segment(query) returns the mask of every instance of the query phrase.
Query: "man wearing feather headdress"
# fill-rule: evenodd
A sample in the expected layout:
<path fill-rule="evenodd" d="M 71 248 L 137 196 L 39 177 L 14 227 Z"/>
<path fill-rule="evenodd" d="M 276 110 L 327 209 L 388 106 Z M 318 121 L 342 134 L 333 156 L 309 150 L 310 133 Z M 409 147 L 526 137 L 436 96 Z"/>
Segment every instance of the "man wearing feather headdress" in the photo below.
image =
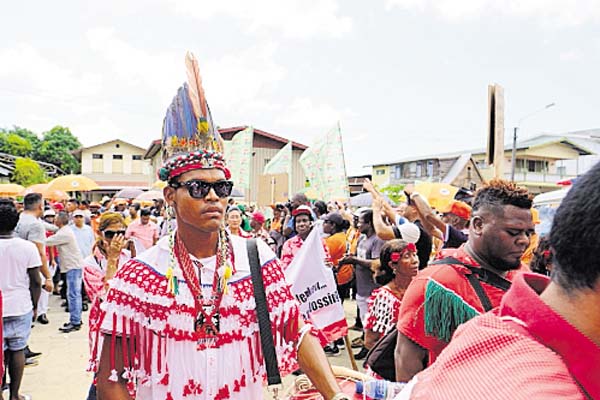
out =
<path fill-rule="evenodd" d="M 160 178 L 168 183 L 164 190 L 165 201 L 175 214 L 178 222 L 176 231 L 163 238 L 153 247 L 122 267 L 110 282 L 110 290 L 103 306 L 102 343 L 92 357 L 92 369 L 97 370 L 98 395 L 102 399 L 127 399 L 134 395 L 139 399 L 261 399 L 266 374 L 245 238 L 228 235 L 223 225 L 224 213 L 233 185 L 222 152 L 222 141 L 214 124 L 204 95 L 196 61 L 189 52 L 186 59 L 188 82 L 181 87 L 167 112 L 163 128 L 163 166 L 159 172 Z M 343 399 L 330 367 L 310 325 L 303 323 L 296 303 L 285 280 L 279 260 L 265 243 L 257 241 L 259 257 L 279 370 L 283 374 L 302 368 L 326 399 Z"/>

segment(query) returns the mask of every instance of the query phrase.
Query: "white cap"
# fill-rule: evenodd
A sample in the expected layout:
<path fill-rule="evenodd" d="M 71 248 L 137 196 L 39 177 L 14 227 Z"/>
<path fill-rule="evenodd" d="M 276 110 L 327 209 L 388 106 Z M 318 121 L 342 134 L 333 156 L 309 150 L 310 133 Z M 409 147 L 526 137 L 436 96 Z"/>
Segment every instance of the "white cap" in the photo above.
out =
<path fill-rule="evenodd" d="M 405 240 L 407 242 L 411 243 L 415 243 L 419 240 L 420 236 L 420 229 L 416 225 L 412 223 L 406 222 L 406 223 L 399 225 L 398 229 L 401 235 L 401 239 Z"/>
<path fill-rule="evenodd" d="M 54 210 L 50 209 L 46 210 L 45 210 L 43 214 L 43 217 L 50 216 L 56 216 L 56 214 Z"/>

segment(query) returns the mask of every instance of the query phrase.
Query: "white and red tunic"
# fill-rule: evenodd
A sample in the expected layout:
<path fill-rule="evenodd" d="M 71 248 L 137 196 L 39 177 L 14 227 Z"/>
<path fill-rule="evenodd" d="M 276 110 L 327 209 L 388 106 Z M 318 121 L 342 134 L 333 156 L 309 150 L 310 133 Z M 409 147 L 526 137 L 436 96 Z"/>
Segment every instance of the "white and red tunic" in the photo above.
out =
<path fill-rule="evenodd" d="M 166 274 L 170 256 L 168 238 L 163 238 L 153 247 L 121 268 L 110 282 L 111 289 L 102 305 L 104 316 L 102 331 L 113 336 L 124 336 L 137 339 L 123 342 L 124 347 L 131 346 L 124 360 L 126 370 L 123 376 L 130 381 L 130 390 L 135 385 L 137 399 L 163 400 L 168 399 L 263 399 L 263 383 L 266 378 L 245 239 L 231 235 L 234 273 L 229 282 L 228 294 L 224 294 L 220 307 L 220 330 L 214 346 L 199 345 L 194 327 L 196 316 L 194 300 L 185 281 L 179 280 L 179 291 L 176 296 L 168 292 Z M 298 369 L 296 346 L 299 334 L 298 326 L 300 316 L 298 306 L 285 279 L 278 259 L 265 243 L 257 241 L 278 363 L 282 375 Z M 214 256 L 206 259 L 192 260 L 196 265 L 202 264 L 201 273 L 203 296 L 210 296 L 216 260 Z M 115 370 L 110 380 L 117 378 Z M 113 350 L 116 343 L 111 340 Z"/>
<path fill-rule="evenodd" d="M 387 285 L 374 290 L 368 300 L 368 311 L 366 317 L 366 326 L 364 328 L 380 334 L 384 334 L 395 328 L 398 320 L 402 297 L 398 297 L 398 295 L 392 292 Z"/>

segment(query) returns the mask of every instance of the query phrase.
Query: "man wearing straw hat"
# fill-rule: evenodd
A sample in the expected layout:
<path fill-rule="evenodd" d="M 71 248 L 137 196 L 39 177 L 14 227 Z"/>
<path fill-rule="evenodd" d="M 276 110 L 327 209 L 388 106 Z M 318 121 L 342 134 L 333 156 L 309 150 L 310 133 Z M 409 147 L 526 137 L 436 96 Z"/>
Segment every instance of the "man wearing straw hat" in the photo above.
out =
<path fill-rule="evenodd" d="M 211 118 L 202 87 L 196 60 L 188 53 L 186 61 L 189 82 L 180 88 L 166 115 L 163 128 L 163 166 L 159 172 L 160 178 L 168 183 L 164 190 L 165 201 L 177 218 L 177 230 L 164 237 L 153 247 L 122 267 L 110 282 L 111 288 L 103 305 L 103 342 L 91 363 L 98 361 L 97 382 L 99 399 L 128 399 L 134 392 L 137 399 L 262 399 L 266 374 L 246 240 L 228 234 L 224 227 L 224 211 L 233 187 L 223 154 L 221 139 Z M 285 280 L 279 261 L 266 244 L 256 240 L 269 313 L 278 368 L 283 374 L 301 367 L 326 399 L 347 399 L 340 391 L 330 367 L 311 326 L 301 320 L 298 306 Z"/>

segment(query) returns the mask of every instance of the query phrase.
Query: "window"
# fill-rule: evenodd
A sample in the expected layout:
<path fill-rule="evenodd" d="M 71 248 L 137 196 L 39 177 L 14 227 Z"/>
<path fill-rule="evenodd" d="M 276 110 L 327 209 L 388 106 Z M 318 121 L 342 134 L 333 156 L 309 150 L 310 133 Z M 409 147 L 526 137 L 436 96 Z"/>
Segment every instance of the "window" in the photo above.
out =
<path fill-rule="evenodd" d="M 112 173 L 116 173 L 119 174 L 123 173 L 123 155 L 119 154 L 113 154 L 112 159 Z"/>
<path fill-rule="evenodd" d="M 383 169 L 378 169 L 375 171 L 376 175 L 385 175 L 385 170 Z"/>
<path fill-rule="evenodd" d="M 140 155 L 132 155 L 131 173 L 135 174 L 141 174 L 143 165 L 142 162 L 142 156 Z"/>
<path fill-rule="evenodd" d="M 104 169 L 104 167 L 103 154 L 92 154 L 92 172 L 95 173 L 103 173 Z"/>
<path fill-rule="evenodd" d="M 395 165 L 394 168 L 394 179 L 399 180 L 397 179 L 401 179 L 402 175 L 402 165 Z"/>
<path fill-rule="evenodd" d="M 415 176 L 418 177 L 422 177 L 423 175 L 422 167 L 422 163 L 418 162 L 417 164 L 416 162 L 416 171 Z"/>
<path fill-rule="evenodd" d="M 548 161 L 544 160 L 537 160 L 517 159 L 515 164 L 515 169 L 522 172 L 540 173 L 544 173 L 548 171 Z"/>
<path fill-rule="evenodd" d="M 433 160 L 428 160 L 427 163 L 427 167 L 426 176 L 429 177 L 433 177 L 434 173 L 434 164 Z"/>

